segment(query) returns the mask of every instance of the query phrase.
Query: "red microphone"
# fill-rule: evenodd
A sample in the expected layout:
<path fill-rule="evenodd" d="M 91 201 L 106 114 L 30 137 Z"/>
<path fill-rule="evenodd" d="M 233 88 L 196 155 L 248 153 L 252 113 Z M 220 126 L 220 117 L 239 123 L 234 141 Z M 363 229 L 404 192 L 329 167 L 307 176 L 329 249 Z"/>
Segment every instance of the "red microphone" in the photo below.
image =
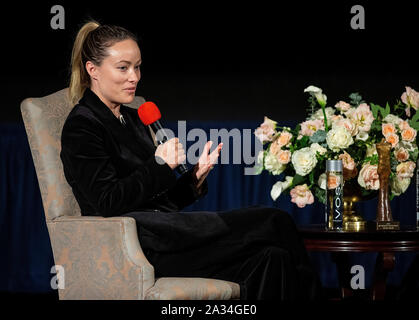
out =
<path fill-rule="evenodd" d="M 157 143 L 162 144 L 168 140 L 168 136 L 160 123 L 161 115 L 160 111 L 156 105 L 152 101 L 147 101 L 140 106 L 137 111 L 140 119 L 144 125 L 151 127 L 156 136 Z M 185 173 L 188 169 L 184 164 L 180 164 L 175 169 L 181 174 Z"/>

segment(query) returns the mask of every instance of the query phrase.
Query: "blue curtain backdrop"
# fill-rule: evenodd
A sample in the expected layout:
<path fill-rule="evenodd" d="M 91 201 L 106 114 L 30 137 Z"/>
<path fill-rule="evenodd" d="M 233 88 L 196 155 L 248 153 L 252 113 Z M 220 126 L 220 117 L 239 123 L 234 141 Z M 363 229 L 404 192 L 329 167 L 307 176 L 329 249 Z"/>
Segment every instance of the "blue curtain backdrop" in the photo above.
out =
<path fill-rule="evenodd" d="M 0 291 L 25 292 L 51 292 L 50 281 L 53 275 L 49 272 L 54 264 L 38 183 L 25 131 L 23 124 L 0 124 L 0 131 Z M 313 205 L 300 209 L 290 202 L 289 196 L 283 194 L 275 203 L 270 196 L 271 186 L 282 177 L 270 175 L 265 171 L 260 175 L 244 175 L 245 164 L 233 164 L 233 143 L 241 145 L 243 153 L 244 141 L 235 141 L 231 137 L 229 151 L 229 164 L 218 164 L 208 177 L 209 191 L 206 197 L 185 209 L 185 211 L 198 211 L 202 210 L 219 211 L 254 205 L 260 205 L 276 207 L 288 212 L 298 225 L 323 223 L 323 205 L 316 201 Z M 413 183 L 406 193 L 392 201 L 393 217 L 404 225 L 416 225 L 415 187 Z M 198 127 L 205 131 L 207 140 L 211 138 L 211 129 L 226 129 L 229 133 L 233 129 L 238 129 L 242 134 L 244 129 L 250 129 L 252 133 L 262 121 L 199 122 L 187 121 L 186 132 Z M 331 261 L 329 253 L 311 253 L 313 264 L 318 271 L 324 287 L 337 287 L 335 266 Z M 389 275 L 388 284 L 398 285 L 414 257 L 411 253 L 396 254 L 396 269 Z M 351 258 L 353 263 L 363 265 L 366 272 L 366 286 L 370 285 L 376 254 L 352 254 Z M 377 198 L 361 204 L 359 208 L 370 221 L 375 218 Z M 178 123 L 166 123 L 166 127 L 178 134 Z M 295 123 L 283 121 L 281 125 L 295 126 Z M 194 143 L 194 141 L 187 141 L 187 149 Z M 228 152 L 226 147 L 223 152 Z"/>

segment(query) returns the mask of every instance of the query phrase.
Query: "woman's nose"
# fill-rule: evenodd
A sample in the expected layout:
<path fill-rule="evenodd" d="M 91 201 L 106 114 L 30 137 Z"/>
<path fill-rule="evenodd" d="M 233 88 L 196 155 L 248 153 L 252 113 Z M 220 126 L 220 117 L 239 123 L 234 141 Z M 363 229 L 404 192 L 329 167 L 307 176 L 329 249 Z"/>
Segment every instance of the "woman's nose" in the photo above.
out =
<path fill-rule="evenodd" d="M 130 73 L 128 81 L 129 80 L 131 82 L 139 82 L 140 78 L 141 78 L 141 74 L 140 71 L 134 70 L 133 69 Z"/>

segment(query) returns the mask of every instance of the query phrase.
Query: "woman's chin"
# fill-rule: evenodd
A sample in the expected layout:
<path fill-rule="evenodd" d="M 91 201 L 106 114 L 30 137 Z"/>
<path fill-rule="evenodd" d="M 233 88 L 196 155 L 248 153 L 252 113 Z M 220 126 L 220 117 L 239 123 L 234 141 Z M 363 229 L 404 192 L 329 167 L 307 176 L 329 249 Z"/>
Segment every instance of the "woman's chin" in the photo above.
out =
<path fill-rule="evenodd" d="M 135 97 L 135 93 L 131 94 L 127 94 L 129 95 L 125 94 L 122 98 L 121 96 L 121 103 L 124 104 L 128 104 L 132 103 Z"/>

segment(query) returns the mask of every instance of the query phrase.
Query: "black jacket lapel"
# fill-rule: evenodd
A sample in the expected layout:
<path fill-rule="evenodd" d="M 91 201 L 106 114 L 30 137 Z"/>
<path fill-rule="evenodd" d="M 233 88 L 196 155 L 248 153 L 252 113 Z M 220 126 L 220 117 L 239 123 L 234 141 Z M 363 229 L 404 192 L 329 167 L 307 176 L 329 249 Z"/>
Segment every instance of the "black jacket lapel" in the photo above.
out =
<path fill-rule="evenodd" d="M 136 114 L 136 110 L 130 108 L 125 106 L 121 105 L 120 111 L 126 121 L 126 126 L 122 125 L 119 119 L 117 119 L 110 109 L 101 101 L 99 97 L 88 88 L 87 88 L 82 99 L 80 100 L 80 104 L 84 105 L 90 108 L 98 119 L 103 123 L 107 130 L 111 132 L 112 136 L 116 139 L 119 144 L 124 146 L 144 160 L 148 159 L 154 152 L 155 148 L 146 130 L 147 128 L 138 120 L 137 125 L 133 118 Z M 133 144 L 132 141 L 137 141 L 139 144 Z"/>

